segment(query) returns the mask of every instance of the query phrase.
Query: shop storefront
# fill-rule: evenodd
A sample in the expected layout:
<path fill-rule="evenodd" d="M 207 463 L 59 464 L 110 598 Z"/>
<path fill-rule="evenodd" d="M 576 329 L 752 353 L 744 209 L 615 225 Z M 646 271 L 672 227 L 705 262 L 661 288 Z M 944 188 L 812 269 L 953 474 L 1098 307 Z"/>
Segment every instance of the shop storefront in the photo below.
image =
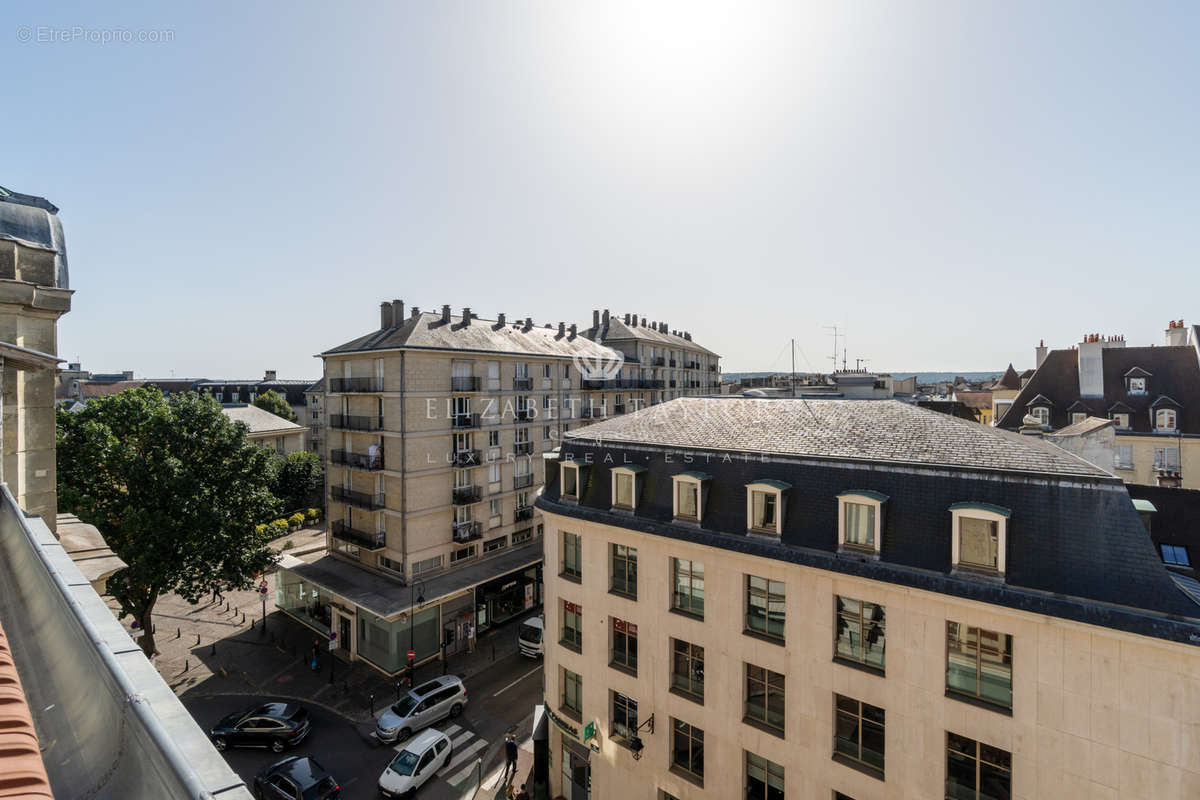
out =
<path fill-rule="evenodd" d="M 405 613 L 391 623 L 360 608 L 358 612 L 358 630 L 357 655 L 383 671 L 392 674 L 402 671 L 407 665 L 407 653 L 410 648 L 415 651 L 417 663 L 437 655 L 440 648 L 440 607 L 434 607 L 419 610 L 410 616 Z"/>
<path fill-rule="evenodd" d="M 476 624 L 478 633 L 484 631 L 495 625 L 499 625 L 541 604 L 542 600 L 542 565 L 539 563 L 489 581 L 476 587 Z"/>
<path fill-rule="evenodd" d="M 296 574 L 286 570 L 279 570 L 276 577 L 276 591 L 275 602 L 276 606 L 310 627 L 328 636 L 331 631 L 332 617 L 331 596 L 324 589 Z"/>

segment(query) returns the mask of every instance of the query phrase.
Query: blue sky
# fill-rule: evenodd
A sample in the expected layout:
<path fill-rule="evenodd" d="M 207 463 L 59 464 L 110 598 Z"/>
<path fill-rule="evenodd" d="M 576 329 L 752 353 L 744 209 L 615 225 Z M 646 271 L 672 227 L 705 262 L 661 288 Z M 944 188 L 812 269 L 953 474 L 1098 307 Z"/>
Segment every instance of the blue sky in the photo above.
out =
<path fill-rule="evenodd" d="M 0 13 L 0 61 L 10 115 L 2 133 L 0 185 L 48 197 L 61 208 L 71 262 L 75 309 L 60 322 L 60 353 L 98 371 L 133 369 L 140 376 L 316 376 L 321 368 L 313 354 L 376 328 L 380 299 L 583 324 L 597 307 L 662 319 L 723 354 L 727 371 L 789 368 L 788 339 L 796 337 L 799 369 L 828 368 L 828 324 L 848 329 L 848 357 L 893 370 L 968 370 L 1031 366 L 1037 340 L 1064 348 L 1087 332 L 1124 333 L 1132 344 L 1160 343 L 1168 319 L 1200 320 L 1200 202 L 1199 5 L 1163 3 L 521 3 L 281 3 L 128 4 L 8 3 Z M 169 32 L 169 42 L 89 42 L 109 30 Z"/>

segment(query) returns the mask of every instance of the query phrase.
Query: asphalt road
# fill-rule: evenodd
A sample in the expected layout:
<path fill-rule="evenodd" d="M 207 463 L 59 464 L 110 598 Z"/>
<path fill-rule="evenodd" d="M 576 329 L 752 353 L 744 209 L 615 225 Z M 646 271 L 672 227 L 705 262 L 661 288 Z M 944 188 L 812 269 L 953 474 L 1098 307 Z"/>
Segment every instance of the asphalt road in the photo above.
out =
<path fill-rule="evenodd" d="M 542 695 L 541 663 L 513 654 L 467 682 L 468 705 L 457 720 L 446 720 L 434 726 L 451 737 L 453 748 L 451 763 L 417 793 L 420 800 L 457 800 L 473 791 L 480 770 L 486 776 L 490 767 L 502 760 L 501 747 L 505 733 L 528 725 L 528 719 Z M 377 781 L 384 768 L 402 745 L 390 746 L 378 742 L 348 720 L 317 705 L 307 704 L 314 725 L 311 734 L 294 750 L 278 756 L 266 750 L 232 749 L 224 754 L 231 767 L 251 786 L 256 772 L 287 755 L 306 755 L 314 758 L 337 779 L 342 788 L 341 800 L 365 800 L 378 798 Z M 225 715 L 275 698 L 226 695 L 206 698 L 183 697 L 182 702 L 205 731 Z M 478 770 L 475 766 L 477 760 L 483 760 Z"/>

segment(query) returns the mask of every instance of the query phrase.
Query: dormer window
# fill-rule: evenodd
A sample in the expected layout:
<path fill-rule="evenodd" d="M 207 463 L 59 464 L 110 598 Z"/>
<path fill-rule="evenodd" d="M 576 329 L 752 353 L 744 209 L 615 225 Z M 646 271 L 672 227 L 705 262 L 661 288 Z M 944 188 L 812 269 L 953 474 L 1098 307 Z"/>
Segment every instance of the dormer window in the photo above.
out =
<path fill-rule="evenodd" d="M 782 530 L 783 500 L 783 492 L 791 488 L 789 484 L 774 480 L 760 480 L 747 485 L 747 527 L 752 532 L 779 536 Z"/>
<path fill-rule="evenodd" d="M 581 464 L 573 461 L 560 461 L 561 483 L 560 495 L 562 499 L 578 502 L 581 496 Z"/>
<path fill-rule="evenodd" d="M 1087 417 L 1087 412 L 1072 412 L 1070 415 L 1070 423 L 1073 424 L 1084 422 Z"/>
<path fill-rule="evenodd" d="M 1112 414 L 1112 419 L 1114 422 L 1116 427 L 1122 429 L 1128 429 L 1130 426 L 1130 415 L 1127 413 L 1118 412 Z"/>
<path fill-rule="evenodd" d="M 1156 410 L 1155 415 L 1155 426 L 1156 430 L 1174 432 L 1177 427 L 1177 414 L 1175 409 L 1166 408 Z"/>
<path fill-rule="evenodd" d="M 1128 390 L 1129 394 L 1138 395 L 1144 395 L 1146 392 L 1146 379 L 1142 377 L 1134 377 L 1128 379 Z"/>
<path fill-rule="evenodd" d="M 703 516 L 706 484 L 712 477 L 702 472 L 690 471 L 673 476 L 674 487 L 673 496 L 673 515 L 676 521 L 693 522 L 699 522 Z"/>
<path fill-rule="evenodd" d="M 851 490 L 838 495 L 839 514 L 838 541 L 839 550 L 862 552 L 878 555 L 881 548 L 882 508 L 888 497 L 879 493 L 867 490 Z"/>
<path fill-rule="evenodd" d="M 979 503 L 959 503 L 949 507 L 952 514 L 952 564 L 955 569 L 1003 576 L 1005 572 L 1007 523 L 1011 512 L 1003 507 Z"/>
<path fill-rule="evenodd" d="M 1049 408 L 1045 406 L 1038 406 L 1030 409 L 1030 414 L 1042 425 L 1049 425 Z"/>
<path fill-rule="evenodd" d="M 638 465 L 628 465 L 612 468 L 611 473 L 612 508 L 620 510 L 635 511 L 637 502 L 639 485 L 639 473 L 646 472 L 646 467 Z"/>

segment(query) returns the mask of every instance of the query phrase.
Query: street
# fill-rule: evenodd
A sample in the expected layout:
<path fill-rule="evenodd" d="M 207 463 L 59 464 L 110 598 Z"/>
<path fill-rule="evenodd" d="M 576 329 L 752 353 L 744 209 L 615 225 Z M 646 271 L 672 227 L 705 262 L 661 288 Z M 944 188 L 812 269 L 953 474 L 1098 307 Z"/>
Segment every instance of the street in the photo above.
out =
<path fill-rule="evenodd" d="M 457 719 L 443 721 L 433 726 L 450 736 L 453 750 L 450 762 L 416 796 L 430 800 L 457 800 L 473 791 L 481 771 L 485 776 L 491 767 L 503 761 L 502 746 L 505 733 L 511 731 L 525 736 L 534 704 L 542 699 L 541 663 L 513 653 L 497 659 L 491 667 L 466 680 L 468 705 Z M 365 800 L 378 797 L 377 781 L 385 766 L 404 745 L 384 745 L 370 736 L 371 724 L 356 722 L 321 705 L 300 701 L 311 713 L 314 729 L 295 750 L 279 755 L 263 750 L 231 749 L 224 754 L 230 765 L 250 786 L 257 771 L 287 755 L 307 755 L 314 758 L 336 778 L 342 788 L 341 800 Z M 183 696 L 183 703 L 205 731 L 226 714 L 273 699 L 268 696 L 238 695 Z"/>

